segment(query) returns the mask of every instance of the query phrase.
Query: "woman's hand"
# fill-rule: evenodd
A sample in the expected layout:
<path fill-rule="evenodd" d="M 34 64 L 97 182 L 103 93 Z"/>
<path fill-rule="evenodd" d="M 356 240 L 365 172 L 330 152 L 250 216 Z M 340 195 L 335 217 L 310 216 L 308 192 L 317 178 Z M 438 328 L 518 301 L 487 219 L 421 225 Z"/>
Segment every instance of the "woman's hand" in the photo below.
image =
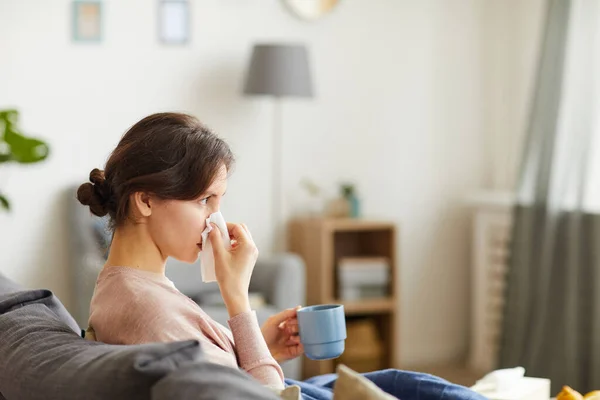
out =
<path fill-rule="evenodd" d="M 285 310 L 277 314 L 270 317 L 261 328 L 263 336 L 273 358 L 279 363 L 295 358 L 303 354 L 304 350 L 298 334 L 298 329 L 297 310 L 301 307 L 298 307 Z"/>
<path fill-rule="evenodd" d="M 226 223 L 232 243 L 231 249 L 227 251 L 220 232 L 216 225 L 212 224 L 213 229 L 209 234 L 209 240 L 211 241 L 215 263 L 215 273 L 219 287 L 230 317 L 231 318 L 239 314 L 250 310 L 248 295 L 248 291 L 250 280 L 258 255 L 258 250 L 247 227 L 243 224 Z"/>

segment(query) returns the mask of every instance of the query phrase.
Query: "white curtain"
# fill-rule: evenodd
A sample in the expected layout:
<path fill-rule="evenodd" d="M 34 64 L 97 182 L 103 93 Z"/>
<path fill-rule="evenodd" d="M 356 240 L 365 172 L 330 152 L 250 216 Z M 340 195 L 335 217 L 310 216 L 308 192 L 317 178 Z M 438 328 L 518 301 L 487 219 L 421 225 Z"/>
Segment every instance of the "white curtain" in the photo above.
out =
<path fill-rule="evenodd" d="M 502 347 L 500 357 L 502 366 L 524 365 L 529 375 L 551 378 L 554 393 L 565 384 L 582 391 L 600 388 L 600 213 L 600 136 L 598 126 L 600 111 L 598 102 L 600 67 L 600 0 L 550 0 L 534 98 L 532 105 L 517 200 L 507 290 Z"/>

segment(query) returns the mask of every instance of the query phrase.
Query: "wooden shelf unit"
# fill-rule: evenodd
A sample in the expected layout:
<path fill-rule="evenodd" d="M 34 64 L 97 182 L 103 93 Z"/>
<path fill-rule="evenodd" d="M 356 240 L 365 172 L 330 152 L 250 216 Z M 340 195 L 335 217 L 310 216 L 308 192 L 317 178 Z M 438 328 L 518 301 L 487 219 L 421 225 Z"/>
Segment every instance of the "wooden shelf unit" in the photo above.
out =
<path fill-rule="evenodd" d="M 312 218 L 292 220 L 289 225 L 288 246 L 289 250 L 300 255 L 306 263 L 307 305 L 326 304 L 344 304 L 347 322 L 361 318 L 371 318 L 376 325 L 378 333 L 384 348 L 381 364 L 383 368 L 395 368 L 398 355 L 399 334 L 397 327 L 399 303 L 398 278 L 396 243 L 397 230 L 394 224 L 389 222 L 358 219 Z M 387 297 L 352 301 L 340 300 L 338 290 L 337 263 L 343 257 L 386 257 L 390 264 L 390 276 Z M 304 357 L 304 378 L 335 371 L 336 360 L 314 361 Z"/>

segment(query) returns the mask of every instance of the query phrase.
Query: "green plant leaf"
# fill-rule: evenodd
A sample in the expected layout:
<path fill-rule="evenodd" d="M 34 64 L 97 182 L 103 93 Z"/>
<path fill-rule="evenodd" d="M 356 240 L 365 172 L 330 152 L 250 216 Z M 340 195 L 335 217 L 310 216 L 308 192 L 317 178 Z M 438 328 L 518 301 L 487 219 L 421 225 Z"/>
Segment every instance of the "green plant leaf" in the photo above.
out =
<path fill-rule="evenodd" d="M 18 110 L 12 109 L 5 110 L 0 110 L 0 139 L 2 139 L 6 130 L 12 130 L 18 124 L 19 114 Z"/>
<path fill-rule="evenodd" d="M 49 153 L 49 148 L 46 143 L 38 139 L 26 137 L 12 129 L 6 129 L 4 139 L 10 148 L 11 160 L 21 163 L 35 163 L 43 160 L 47 158 Z"/>
<path fill-rule="evenodd" d="M 10 147 L 1 137 L 0 139 L 0 163 L 11 161 L 12 157 L 11 150 L 10 152 Z"/>
<path fill-rule="evenodd" d="M 5 110 L 0 110 L 0 120 L 3 120 L 14 125 L 18 124 L 19 114 L 18 110 L 14 109 L 3 109 Z"/>
<path fill-rule="evenodd" d="M 18 128 L 19 112 L 15 109 L 9 109 L 5 110 L 0 110 L 0 163 L 14 161 L 20 163 L 35 163 L 43 160 L 47 158 L 49 153 L 49 147 L 46 143 L 39 139 L 26 137 Z"/>
<path fill-rule="evenodd" d="M 0 209 L 4 208 L 6 210 L 10 210 L 10 204 L 7 198 L 0 194 Z"/>

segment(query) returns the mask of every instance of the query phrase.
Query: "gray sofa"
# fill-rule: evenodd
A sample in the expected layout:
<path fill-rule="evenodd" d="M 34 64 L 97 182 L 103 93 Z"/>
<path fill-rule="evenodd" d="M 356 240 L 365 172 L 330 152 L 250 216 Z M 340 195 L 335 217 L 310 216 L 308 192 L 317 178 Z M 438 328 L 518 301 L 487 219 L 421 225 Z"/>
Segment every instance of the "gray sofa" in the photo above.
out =
<path fill-rule="evenodd" d="M 68 190 L 70 226 L 71 284 L 75 301 L 72 313 L 79 326 L 86 329 L 89 313 L 89 306 L 97 276 L 104 263 L 111 236 L 106 229 L 106 219 L 93 216 L 87 207 L 82 206 L 75 197 L 76 189 Z M 256 308 L 258 319 L 261 324 L 270 316 L 284 309 L 305 304 L 305 266 L 301 258 L 293 254 L 285 253 L 267 257 L 260 257 L 255 267 L 250 285 L 250 293 L 260 293 L 267 302 L 264 306 Z M 201 279 L 199 261 L 190 265 L 170 258 L 167 263 L 166 275 L 171 279 L 179 290 L 194 300 L 216 321 L 227 326 L 228 313 L 221 301 L 217 283 L 203 283 Z M 301 357 L 281 365 L 285 376 L 292 379 L 301 379 Z"/>
<path fill-rule="evenodd" d="M 0 400 L 77 400 L 81 399 L 94 400 L 110 399 L 115 400 L 191 400 L 216 399 L 275 400 L 279 398 L 242 371 L 210 363 L 205 360 L 198 342 L 193 340 L 179 342 L 124 346 L 106 344 L 84 340 L 80 334 L 79 326 L 57 298 L 49 290 L 26 290 L 0 274 Z"/>

